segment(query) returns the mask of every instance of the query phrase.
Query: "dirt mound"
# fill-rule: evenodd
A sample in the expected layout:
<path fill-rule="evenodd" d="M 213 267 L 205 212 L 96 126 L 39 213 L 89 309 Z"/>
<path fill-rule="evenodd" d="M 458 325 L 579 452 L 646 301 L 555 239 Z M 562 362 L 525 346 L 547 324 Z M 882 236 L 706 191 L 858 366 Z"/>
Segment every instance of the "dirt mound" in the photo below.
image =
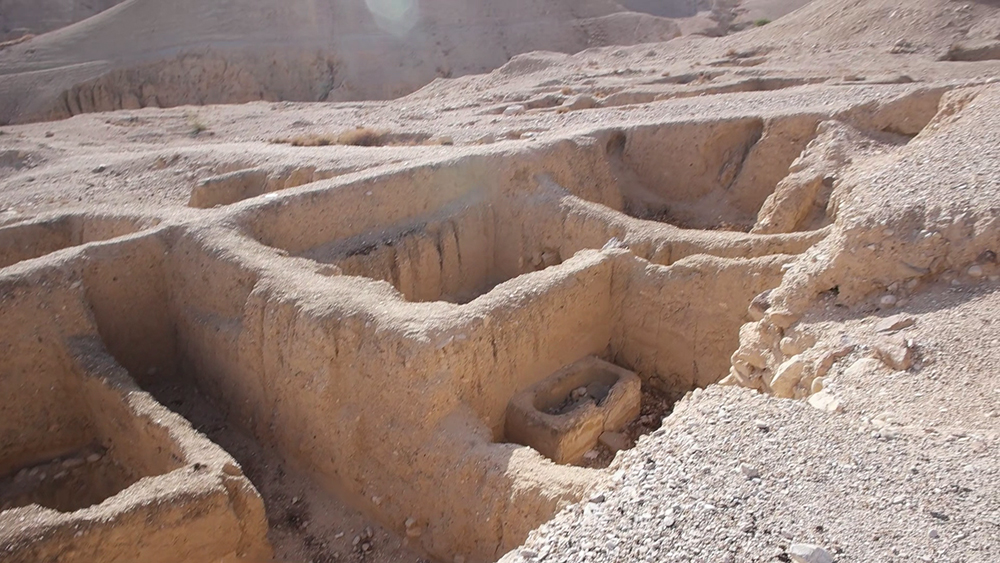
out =
<path fill-rule="evenodd" d="M 38 35 L 70 25 L 88 18 L 122 2 L 124 0 L 0 0 L 0 41 L 12 40 L 24 35 L 31 34 Z"/>
<path fill-rule="evenodd" d="M 850 0 L 841 2 L 818 1 L 810 3 L 792 14 L 751 33 L 747 40 L 823 49 L 872 48 L 902 52 L 922 52 L 940 55 L 958 41 L 990 39 L 995 40 L 1000 29 L 1000 4 L 991 0 L 961 3 L 944 0 L 923 0 L 901 3 L 890 0 Z"/>
<path fill-rule="evenodd" d="M 539 49 L 573 52 L 595 45 L 663 41 L 680 34 L 674 21 L 645 14 L 621 14 L 619 5 L 602 0 L 582 2 L 538 3 L 524 0 L 499 4 L 484 2 L 406 4 L 410 9 L 392 12 L 392 2 L 332 3 L 299 0 L 279 4 L 265 0 L 248 3 L 229 0 L 163 2 L 135 0 L 69 27 L 0 51 L 0 72 L 5 76 L 0 91 L 0 122 L 67 117 L 80 112 L 152 106 L 241 102 L 253 100 L 343 100 L 392 98 L 409 92 L 435 78 L 487 71 L 504 63 L 514 54 Z"/>

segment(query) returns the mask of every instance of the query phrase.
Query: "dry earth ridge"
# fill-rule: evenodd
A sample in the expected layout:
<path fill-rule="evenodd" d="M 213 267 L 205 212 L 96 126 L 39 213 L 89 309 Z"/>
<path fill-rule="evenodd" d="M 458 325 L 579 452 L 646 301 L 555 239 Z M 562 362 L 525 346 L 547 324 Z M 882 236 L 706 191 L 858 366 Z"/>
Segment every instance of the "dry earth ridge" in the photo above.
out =
<path fill-rule="evenodd" d="M 34 122 L 53 113 L 23 113 L 23 90 L 0 87 L 0 104 L 26 123 L 0 127 L 0 414 L 0 559 L 7 561 L 713 561 L 873 561 L 988 562 L 1000 548 L 1000 384 L 1000 79 L 1000 3 L 816 0 L 780 20 L 734 35 L 592 49 L 572 55 L 544 52 L 519 55 L 489 74 L 438 80 L 399 100 L 333 103 L 269 102 L 83 113 L 60 121 Z M 130 0 L 95 17 L 3 50 L 1 64 L 20 64 L 32 43 L 44 56 L 77 44 L 59 39 L 146 4 Z M 208 101 L 242 102 L 236 91 Z"/>

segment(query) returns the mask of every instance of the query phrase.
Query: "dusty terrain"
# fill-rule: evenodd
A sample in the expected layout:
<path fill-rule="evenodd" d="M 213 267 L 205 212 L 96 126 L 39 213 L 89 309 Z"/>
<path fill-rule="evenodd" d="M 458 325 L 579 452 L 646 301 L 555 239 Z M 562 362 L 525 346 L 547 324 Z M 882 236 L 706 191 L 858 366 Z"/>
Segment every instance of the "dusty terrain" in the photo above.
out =
<path fill-rule="evenodd" d="M 992 561 L 1000 547 L 1000 385 L 1000 4 L 994 1 L 620 2 L 491 4 L 474 14 L 422 4 L 420 18 L 344 18 L 340 3 L 293 2 L 233 10 L 229 2 L 125 2 L 92 17 L 77 4 L 49 2 L 28 13 L 40 33 L 0 51 L 0 133 L 0 420 L 0 559 L 7 561 L 807 561 Z M 605 362 L 616 373 L 633 374 L 628 424 L 603 412 L 623 396 L 616 379 L 572 370 Z M 549 432 L 590 443 L 559 464 L 526 445 Z"/>

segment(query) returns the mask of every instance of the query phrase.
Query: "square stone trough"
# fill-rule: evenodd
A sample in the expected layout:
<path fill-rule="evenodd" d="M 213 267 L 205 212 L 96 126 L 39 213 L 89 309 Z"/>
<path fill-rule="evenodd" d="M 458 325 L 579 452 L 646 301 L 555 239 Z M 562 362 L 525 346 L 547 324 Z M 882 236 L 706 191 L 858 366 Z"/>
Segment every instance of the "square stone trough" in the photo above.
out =
<path fill-rule="evenodd" d="M 603 433 L 618 431 L 639 415 L 641 403 L 641 380 L 635 373 L 589 355 L 563 368 L 513 397 L 506 412 L 505 429 L 507 440 L 531 447 L 557 463 L 570 464 L 580 461 L 585 453 L 595 447 Z"/>

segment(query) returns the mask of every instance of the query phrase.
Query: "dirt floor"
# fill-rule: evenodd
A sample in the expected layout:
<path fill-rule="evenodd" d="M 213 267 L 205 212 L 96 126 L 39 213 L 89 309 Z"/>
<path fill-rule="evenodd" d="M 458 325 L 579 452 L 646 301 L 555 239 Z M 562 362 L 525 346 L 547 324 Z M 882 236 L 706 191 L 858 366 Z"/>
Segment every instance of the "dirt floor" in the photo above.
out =
<path fill-rule="evenodd" d="M 303 2 L 236 10 L 226 1 L 183 7 L 131 0 L 113 6 L 0 3 L 18 29 L 56 30 L 0 46 L 0 349 L 0 538 L 3 561 L 449 561 L 989 561 L 1000 545 L 997 382 L 1000 264 L 1000 4 L 991 1 L 707 2 L 598 2 L 390 9 Z M 209 47 L 178 52 L 177 44 L 208 37 Z M 130 40 L 145 46 L 118 57 Z"/>

